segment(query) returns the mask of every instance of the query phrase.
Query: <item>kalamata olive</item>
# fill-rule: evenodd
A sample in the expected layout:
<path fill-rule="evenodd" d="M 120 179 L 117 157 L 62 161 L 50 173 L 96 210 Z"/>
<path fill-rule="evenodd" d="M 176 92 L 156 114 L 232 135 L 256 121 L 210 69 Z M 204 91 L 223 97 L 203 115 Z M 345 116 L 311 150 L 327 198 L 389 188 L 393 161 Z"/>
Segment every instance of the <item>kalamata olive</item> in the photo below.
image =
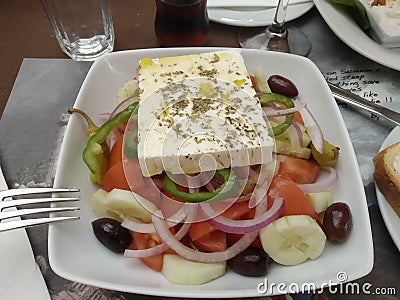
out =
<path fill-rule="evenodd" d="M 92 222 L 93 231 L 97 239 L 106 247 L 112 251 L 116 253 L 122 253 L 130 246 L 132 242 L 132 238 L 129 230 L 121 226 L 121 223 L 113 219 L 109 218 L 101 218 Z"/>
<path fill-rule="evenodd" d="M 352 227 L 352 215 L 349 206 L 345 203 L 341 202 L 337 202 L 330 205 L 326 210 L 324 214 L 323 223 L 323 229 L 329 241 L 338 242 L 340 243 L 345 241 L 349 234 Z"/>
<path fill-rule="evenodd" d="M 228 266 L 235 272 L 242 275 L 247 276 L 255 277 L 264 275 L 268 273 L 269 269 L 269 257 L 267 253 L 263 250 L 259 248 L 253 247 L 249 247 L 239 254 L 231 259 L 227 261 Z"/>
<path fill-rule="evenodd" d="M 273 93 L 277 93 L 286 96 L 290 98 L 294 98 L 298 96 L 298 92 L 297 88 L 294 83 L 287 78 L 284 77 L 280 75 L 273 75 L 268 78 L 268 83 L 270 88 Z"/>

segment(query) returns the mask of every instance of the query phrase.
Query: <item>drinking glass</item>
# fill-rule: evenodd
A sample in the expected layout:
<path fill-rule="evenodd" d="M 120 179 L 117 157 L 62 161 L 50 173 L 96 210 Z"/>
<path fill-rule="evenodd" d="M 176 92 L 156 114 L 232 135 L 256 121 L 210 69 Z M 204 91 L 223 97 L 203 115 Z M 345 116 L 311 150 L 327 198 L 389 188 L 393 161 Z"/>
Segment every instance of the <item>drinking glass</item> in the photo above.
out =
<path fill-rule="evenodd" d="M 49 20 L 54 30 L 56 38 L 63 52 L 76 61 L 92 61 L 107 53 L 112 52 L 114 44 L 114 32 L 110 4 L 110 0 L 41 0 L 43 6 Z"/>
<path fill-rule="evenodd" d="M 203 46 L 207 39 L 209 28 L 209 20 L 206 6 L 207 4 L 207 0 L 155 0 L 157 9 L 156 11 L 155 24 L 155 29 L 156 35 L 161 46 L 167 47 L 176 46 Z"/>
<path fill-rule="evenodd" d="M 261 30 L 253 28 L 249 28 L 245 27 L 241 28 L 238 34 L 238 41 L 243 48 L 260 49 L 273 51 L 286 52 L 303 56 L 307 56 L 311 50 L 311 43 L 310 41 L 303 31 L 295 27 L 291 27 L 287 28 L 285 25 L 286 14 L 289 0 L 279 0 L 278 3 L 272 24 Z"/>

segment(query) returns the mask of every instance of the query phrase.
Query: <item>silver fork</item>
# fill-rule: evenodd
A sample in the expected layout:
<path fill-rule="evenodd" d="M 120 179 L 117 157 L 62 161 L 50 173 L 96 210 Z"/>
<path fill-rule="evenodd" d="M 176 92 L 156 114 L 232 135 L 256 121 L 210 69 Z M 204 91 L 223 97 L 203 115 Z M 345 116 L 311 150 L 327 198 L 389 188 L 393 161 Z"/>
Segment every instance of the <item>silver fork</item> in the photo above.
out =
<path fill-rule="evenodd" d="M 41 213 L 53 213 L 79 210 L 78 206 L 68 207 L 61 206 L 59 207 L 50 207 L 19 209 L 10 209 L 8 208 L 18 207 L 30 204 L 61 203 L 59 202 L 72 202 L 79 201 L 81 197 L 56 197 L 34 198 L 13 199 L 12 197 L 27 195 L 57 193 L 70 193 L 79 192 L 79 189 L 75 188 L 25 188 L 19 189 L 0 190 L 0 232 L 16 229 L 57 222 L 78 220 L 79 216 L 52 216 L 41 218 L 28 218 L 24 219 L 16 218 L 22 216 L 33 215 Z"/>

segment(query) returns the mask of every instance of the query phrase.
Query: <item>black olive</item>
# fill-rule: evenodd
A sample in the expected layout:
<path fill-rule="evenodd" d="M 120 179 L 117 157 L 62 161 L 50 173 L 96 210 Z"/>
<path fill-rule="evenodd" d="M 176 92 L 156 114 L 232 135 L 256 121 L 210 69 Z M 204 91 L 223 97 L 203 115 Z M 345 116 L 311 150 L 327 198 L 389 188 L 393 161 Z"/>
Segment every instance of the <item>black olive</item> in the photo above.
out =
<path fill-rule="evenodd" d="M 294 98 L 298 96 L 298 92 L 297 88 L 294 83 L 287 78 L 279 75 L 273 75 L 268 78 L 268 84 L 270 88 L 273 93 L 277 93 L 288 97 L 290 98 Z"/>
<path fill-rule="evenodd" d="M 348 237 L 353 224 L 352 223 L 352 215 L 349 206 L 345 203 L 341 202 L 337 202 L 330 205 L 326 210 L 324 214 L 323 223 L 323 229 L 329 241 L 341 243 L 345 241 Z"/>
<path fill-rule="evenodd" d="M 253 247 L 249 247 L 239 254 L 231 259 L 227 261 L 228 266 L 235 272 L 242 275 L 246 276 L 255 277 L 262 276 L 268 273 L 269 269 L 269 257 L 267 253 L 263 250 L 259 248 Z"/>
<path fill-rule="evenodd" d="M 101 218 L 92 222 L 93 231 L 97 239 L 106 247 L 112 251 L 116 253 L 122 253 L 131 245 L 132 241 L 132 237 L 129 230 L 121 226 L 121 223 L 113 219 L 109 218 Z"/>

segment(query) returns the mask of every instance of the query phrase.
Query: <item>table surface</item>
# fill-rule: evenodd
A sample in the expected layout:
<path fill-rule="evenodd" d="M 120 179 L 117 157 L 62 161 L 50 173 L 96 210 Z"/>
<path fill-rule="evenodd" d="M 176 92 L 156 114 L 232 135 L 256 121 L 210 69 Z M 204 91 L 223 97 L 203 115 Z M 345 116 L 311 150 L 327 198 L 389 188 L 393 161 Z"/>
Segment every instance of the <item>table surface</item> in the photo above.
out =
<path fill-rule="evenodd" d="M 16 0 L 14 1 L 0 1 L 0 30 L 3 42 L 0 48 L 0 56 L 2 60 L 0 64 L 0 117 L 3 112 L 23 58 L 69 58 L 61 51 L 49 22 L 42 8 L 40 0 Z M 111 2 L 115 36 L 115 51 L 134 49 L 159 47 L 154 31 L 153 21 L 155 14 L 155 2 L 151 0 L 116 0 Z M 211 22 L 211 29 L 206 46 L 239 47 L 236 37 L 237 28 Z"/>
<path fill-rule="evenodd" d="M 61 52 L 39 1 L 18 0 L 0 2 L 0 29 L 4 42 L 0 48 L 0 109 L 2 116 L 0 123 L 0 162 L 10 188 L 21 184 L 51 185 L 65 126 L 63 115 L 74 103 L 77 94 L 91 64 L 74 62 Z M 374 241 L 375 261 L 373 272 L 357 282 L 370 282 L 376 287 L 393 287 L 400 292 L 398 273 L 400 267 L 400 258 L 398 250 L 390 238 L 376 202 L 376 196 L 372 177 L 373 167 L 371 161 L 389 132 L 393 129 L 394 125 L 371 114 L 357 111 L 341 104 L 340 108 L 354 146 L 363 179 L 368 202 Z M 314 7 L 310 12 L 291 23 L 303 29 L 313 41 L 313 48 L 309 57 L 316 64 L 327 79 L 335 83 L 348 81 L 339 74 L 348 70 L 375 70 L 364 75 L 368 78 L 380 81 L 380 85 L 364 86 L 362 91 L 372 90 L 389 100 L 399 94 L 400 89 L 387 86 L 392 82 L 399 82 L 399 72 L 381 66 L 361 56 L 342 43 L 326 25 Z M 153 24 L 155 9 L 153 1 L 131 0 L 111 0 L 116 38 L 114 50 L 121 50 L 158 47 Z M 29 235 L 37 261 L 41 268 L 53 299 L 154 299 L 149 296 L 141 296 L 98 289 L 65 280 L 53 273 L 48 264 L 47 249 L 47 227 L 28 228 Z M 215 23 L 211 23 L 211 28 L 207 46 L 238 47 L 236 36 L 239 28 Z M 339 299 L 343 298 L 362 299 L 367 295 L 349 295 L 324 293 L 328 299 Z M 388 100 L 386 104 L 389 108 L 400 109 L 400 103 Z M 395 295 L 382 295 L 381 298 L 396 299 Z"/>

